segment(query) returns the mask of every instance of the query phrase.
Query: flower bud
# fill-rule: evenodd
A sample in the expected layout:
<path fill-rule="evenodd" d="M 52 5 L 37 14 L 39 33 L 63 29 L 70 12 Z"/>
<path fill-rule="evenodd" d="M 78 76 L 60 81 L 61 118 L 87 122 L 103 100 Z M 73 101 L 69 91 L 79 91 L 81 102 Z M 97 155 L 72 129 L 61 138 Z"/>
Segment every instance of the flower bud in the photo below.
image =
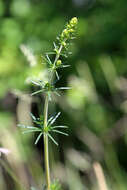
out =
<path fill-rule="evenodd" d="M 63 41 L 61 42 L 62 46 L 66 47 L 64 46 L 66 46 L 66 42 Z"/>
<path fill-rule="evenodd" d="M 69 24 L 67 24 L 67 29 L 70 29 L 71 27 L 71 25 Z"/>
<path fill-rule="evenodd" d="M 68 37 L 69 33 L 67 29 L 64 29 L 61 35 L 63 37 Z"/>
<path fill-rule="evenodd" d="M 72 33 L 75 31 L 73 29 L 69 29 L 69 32 Z"/>
<path fill-rule="evenodd" d="M 56 62 L 56 66 L 60 66 L 62 63 L 60 59 Z"/>
<path fill-rule="evenodd" d="M 77 17 L 73 17 L 70 22 L 70 25 L 73 26 L 77 25 L 78 21 Z"/>

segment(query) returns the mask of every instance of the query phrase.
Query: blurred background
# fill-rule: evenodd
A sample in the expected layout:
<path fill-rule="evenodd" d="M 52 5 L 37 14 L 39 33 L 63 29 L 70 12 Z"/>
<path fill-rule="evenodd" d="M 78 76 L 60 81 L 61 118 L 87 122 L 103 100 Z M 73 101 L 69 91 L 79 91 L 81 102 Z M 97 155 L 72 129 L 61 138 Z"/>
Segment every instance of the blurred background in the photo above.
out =
<path fill-rule="evenodd" d="M 72 86 L 72 90 L 61 93 L 62 97 L 54 97 L 54 101 L 50 104 L 49 115 L 61 111 L 62 113 L 56 123 L 69 126 L 68 132 L 70 137 L 58 136 L 54 137 L 59 143 L 58 148 L 50 141 L 50 162 L 52 179 L 58 179 L 62 185 L 62 190 L 127 190 L 127 135 L 126 131 L 127 123 L 127 28 L 126 20 L 127 16 L 127 0 L 118 1 L 114 0 L 66 0 L 62 1 L 48 0 L 0 0 L 0 151 L 6 152 L 1 154 L 0 161 L 0 190 L 6 190 L 10 189 L 17 190 L 28 190 L 32 186 L 40 190 L 45 183 L 43 151 L 43 137 L 39 142 L 37 146 L 34 145 L 36 134 L 30 134 L 22 135 L 21 130 L 17 127 L 17 123 L 32 124 L 29 112 L 37 116 L 43 111 L 43 107 L 44 97 L 38 96 L 31 97 L 30 94 L 36 90 L 29 82 L 29 77 L 38 76 L 43 70 L 42 59 L 41 57 L 45 52 L 53 50 L 53 43 L 64 27 L 68 20 L 75 16 L 79 19 L 77 31 L 77 37 L 71 46 L 72 54 L 64 61 L 68 64 L 72 66 L 59 72 L 61 77 L 55 86 Z M 11 152 L 8 155 L 7 149 Z"/>

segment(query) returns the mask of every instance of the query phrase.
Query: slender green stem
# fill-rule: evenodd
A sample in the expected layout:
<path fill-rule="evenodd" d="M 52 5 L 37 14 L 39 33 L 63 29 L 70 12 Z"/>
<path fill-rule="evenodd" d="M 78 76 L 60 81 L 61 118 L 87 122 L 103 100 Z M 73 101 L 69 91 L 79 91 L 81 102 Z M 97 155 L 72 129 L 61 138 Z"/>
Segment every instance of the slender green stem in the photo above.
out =
<path fill-rule="evenodd" d="M 58 51 L 58 53 L 56 55 L 55 59 L 53 64 L 55 68 L 55 65 L 60 56 L 63 46 L 61 44 Z M 52 82 L 54 74 L 54 70 L 52 70 L 50 78 L 50 81 L 48 82 Z"/>
<path fill-rule="evenodd" d="M 60 47 L 58 51 L 58 54 L 56 56 L 53 64 L 55 65 L 55 64 L 59 58 L 60 56 L 60 54 L 62 50 L 63 46 L 61 44 Z"/>
<path fill-rule="evenodd" d="M 50 177 L 50 173 L 49 162 L 49 158 L 48 143 L 48 134 L 44 133 L 44 148 L 45 158 L 45 162 L 46 178 L 47 190 L 50 190 L 50 184 L 51 186 Z M 45 98 L 44 113 L 44 128 L 48 127 L 47 126 L 48 114 L 48 104 L 49 98 L 48 100 L 48 96 L 47 93 Z M 54 63 L 54 67 L 56 63 L 60 56 L 60 54 L 62 50 L 63 46 L 61 45 L 59 48 L 58 53 L 55 58 L 53 65 Z M 50 80 L 49 82 L 51 83 L 53 79 L 54 73 L 54 71 L 51 72 Z"/>
<path fill-rule="evenodd" d="M 44 146 L 45 160 L 45 164 L 46 178 L 47 190 L 50 190 L 50 173 L 49 162 L 49 158 L 48 143 L 48 136 L 45 132 L 44 135 Z M 48 127 L 47 126 L 48 112 L 48 97 L 47 93 L 45 98 L 44 113 L 44 128 Z"/>

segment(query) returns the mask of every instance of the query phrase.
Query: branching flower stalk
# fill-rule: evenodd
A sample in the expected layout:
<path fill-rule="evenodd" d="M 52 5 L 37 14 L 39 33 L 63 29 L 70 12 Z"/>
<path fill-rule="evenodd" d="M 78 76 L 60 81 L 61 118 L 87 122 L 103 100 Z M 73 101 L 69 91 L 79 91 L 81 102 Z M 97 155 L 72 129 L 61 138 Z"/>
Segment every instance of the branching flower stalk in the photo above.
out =
<path fill-rule="evenodd" d="M 40 88 L 40 89 L 35 92 L 32 93 L 32 95 L 35 95 L 39 93 L 45 93 L 45 99 L 43 116 L 40 116 L 40 118 L 36 118 L 31 112 L 31 116 L 35 125 L 36 126 L 27 126 L 19 124 L 18 126 L 27 129 L 22 133 L 35 132 L 39 132 L 39 134 L 35 142 L 36 145 L 43 134 L 44 140 L 44 148 L 45 162 L 46 182 L 47 190 L 52 190 L 56 190 L 56 188 L 54 189 L 54 185 L 51 184 L 50 177 L 49 157 L 48 142 L 48 138 L 50 138 L 57 146 L 58 144 L 55 140 L 52 135 L 52 133 L 56 133 L 68 136 L 68 134 L 60 130 L 68 127 L 64 126 L 55 126 L 53 125 L 56 120 L 59 116 L 60 112 L 54 116 L 48 119 L 48 109 L 49 103 L 52 99 L 52 94 L 56 94 L 56 95 L 60 96 L 59 91 L 60 90 L 65 90 L 70 88 L 68 87 L 64 87 L 56 88 L 53 83 L 55 76 L 57 80 L 59 80 L 58 69 L 65 68 L 69 66 L 70 65 L 64 65 L 61 60 L 62 56 L 67 57 L 68 55 L 68 47 L 70 43 L 70 40 L 74 38 L 77 24 L 78 21 L 76 17 L 75 17 L 70 20 L 70 21 L 57 39 L 57 43 L 58 44 L 54 43 L 54 51 L 52 52 L 46 53 L 45 57 L 43 57 L 43 58 L 48 69 L 48 81 L 45 82 L 39 79 L 33 80 L 31 80 L 32 83 Z M 53 62 L 49 56 L 51 54 L 55 54 L 55 58 Z"/>

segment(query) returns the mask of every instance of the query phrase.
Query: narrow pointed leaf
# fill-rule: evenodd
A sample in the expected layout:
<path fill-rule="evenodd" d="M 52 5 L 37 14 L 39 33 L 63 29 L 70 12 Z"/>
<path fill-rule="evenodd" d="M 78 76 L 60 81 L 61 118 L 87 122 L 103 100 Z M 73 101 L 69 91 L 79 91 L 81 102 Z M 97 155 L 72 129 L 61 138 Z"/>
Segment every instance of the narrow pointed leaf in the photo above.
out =
<path fill-rule="evenodd" d="M 63 68 L 70 67 L 70 65 L 62 65 Z"/>
<path fill-rule="evenodd" d="M 55 72 L 56 74 L 56 76 L 58 80 L 60 79 L 57 71 Z"/>
<path fill-rule="evenodd" d="M 56 90 L 68 90 L 72 88 L 70 87 L 58 87 L 60 88 L 56 88 Z"/>
<path fill-rule="evenodd" d="M 47 59 L 49 64 L 52 65 L 52 63 L 48 55 L 46 53 L 46 57 Z"/>
<path fill-rule="evenodd" d="M 21 124 L 19 124 L 16 126 L 23 128 L 30 129 L 34 129 L 32 130 L 37 129 L 39 128 L 36 127 L 23 125 Z"/>
<path fill-rule="evenodd" d="M 57 47 L 54 41 L 53 43 L 55 50 Z"/>
<path fill-rule="evenodd" d="M 44 89 L 40 89 L 42 90 L 39 90 L 31 94 L 31 96 L 32 96 L 44 91 Z"/>
<path fill-rule="evenodd" d="M 31 113 L 30 114 L 31 116 L 34 121 L 36 121 L 36 117 Z"/>
<path fill-rule="evenodd" d="M 42 131 L 38 136 L 35 142 L 35 146 L 37 144 L 41 137 L 43 133 Z"/>
<path fill-rule="evenodd" d="M 40 129 L 36 130 L 27 130 L 22 132 L 22 134 L 24 134 L 34 132 L 39 132 L 43 130 L 38 130 Z"/>
<path fill-rule="evenodd" d="M 48 119 L 48 123 L 49 125 L 50 121 L 55 117 L 53 116 Z"/>
<path fill-rule="evenodd" d="M 58 130 L 52 130 L 52 131 L 63 135 L 68 136 L 68 134 L 60 131 Z"/>
<path fill-rule="evenodd" d="M 31 80 L 31 81 L 34 85 L 41 86 L 41 84 L 35 81 Z"/>
<path fill-rule="evenodd" d="M 47 134 L 50 139 L 58 146 L 58 144 L 50 134 L 49 133 Z"/>
<path fill-rule="evenodd" d="M 58 112 L 58 114 L 54 117 L 50 123 L 52 125 L 54 123 L 61 113 L 62 112 Z"/>
<path fill-rule="evenodd" d="M 40 121 L 33 121 L 34 123 L 40 126 L 40 125 L 43 126 L 43 123 Z"/>
<path fill-rule="evenodd" d="M 53 126 L 52 129 L 61 128 L 69 128 L 66 126 Z"/>

